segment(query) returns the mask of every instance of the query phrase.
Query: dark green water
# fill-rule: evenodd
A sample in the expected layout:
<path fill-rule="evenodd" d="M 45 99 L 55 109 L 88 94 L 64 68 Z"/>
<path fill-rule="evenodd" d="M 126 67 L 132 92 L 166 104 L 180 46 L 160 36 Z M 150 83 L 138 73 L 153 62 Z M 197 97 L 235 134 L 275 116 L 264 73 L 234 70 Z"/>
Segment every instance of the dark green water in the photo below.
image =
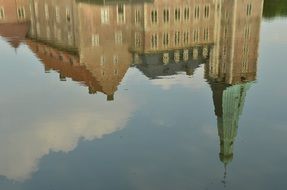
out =
<path fill-rule="evenodd" d="M 22 23 L 0 24 L 0 125 L 0 189 L 7 190 L 116 190 L 134 190 L 241 189 L 285 189 L 287 185 L 287 153 L 286 149 L 287 141 L 287 90 L 286 86 L 287 20 L 284 16 L 265 18 L 260 15 L 249 20 L 244 19 L 232 24 L 224 21 L 216 23 L 210 21 L 202 28 L 210 26 L 208 43 L 193 42 L 183 47 L 171 47 L 167 50 L 148 51 L 148 40 L 144 41 L 141 48 L 132 47 L 134 31 L 139 31 L 148 39 L 149 33 L 162 32 L 162 27 L 145 29 L 130 26 L 129 13 L 140 7 L 158 6 L 149 3 L 125 4 L 125 26 L 115 26 L 102 30 L 101 25 L 93 21 L 96 17 L 96 10 L 100 12 L 108 7 L 112 10 L 115 5 L 120 13 L 119 6 L 113 3 L 106 5 L 81 3 L 66 0 L 59 4 L 59 8 L 73 4 L 75 10 L 71 17 L 74 23 L 66 27 L 65 23 L 56 24 L 57 17 L 50 26 L 63 27 L 58 42 L 41 36 L 48 35 L 47 31 L 36 32 L 41 27 L 45 29 L 49 24 L 42 23 L 46 14 L 30 12 L 31 17 L 37 16 L 36 20 Z M 242 34 L 234 32 L 227 35 L 227 41 L 212 36 L 216 26 L 240 29 L 243 21 L 251 26 L 251 34 L 247 59 L 248 69 L 235 70 L 244 54 L 239 48 Z M 213 75 L 210 70 L 217 65 L 210 60 L 218 60 L 219 65 L 226 63 L 226 72 L 219 66 L 219 75 Z M 111 45 L 112 38 L 119 30 L 123 31 L 116 42 L 123 46 Z M 105 37 L 99 39 L 100 48 L 96 47 L 97 41 L 93 29 Z M 194 28 L 202 26 L 194 24 L 188 25 L 192 41 Z M 169 63 L 162 63 L 163 55 L 169 53 Z M 184 61 L 184 53 L 186 49 L 190 50 L 188 60 Z M 217 45 L 228 50 L 219 49 L 218 57 L 214 55 Z M 233 57 L 227 53 L 227 58 L 224 62 L 224 51 L 233 52 Z M 183 1 L 177 1 L 181 8 L 189 4 Z M 94 35 L 91 43 L 88 39 L 89 34 Z M 207 48 L 208 56 L 204 56 L 204 48 Z M 175 60 L 179 50 L 180 61 Z M 119 62 L 115 61 L 117 52 L 119 56 Z M 73 31 L 72 38 L 66 31 Z M 200 52 L 197 58 L 194 48 Z M 175 40 L 170 36 L 170 43 Z M 55 27 L 51 27 L 51 35 Z M 227 10 L 232 6 L 226 5 Z M 230 14 L 230 18 L 237 16 Z"/>

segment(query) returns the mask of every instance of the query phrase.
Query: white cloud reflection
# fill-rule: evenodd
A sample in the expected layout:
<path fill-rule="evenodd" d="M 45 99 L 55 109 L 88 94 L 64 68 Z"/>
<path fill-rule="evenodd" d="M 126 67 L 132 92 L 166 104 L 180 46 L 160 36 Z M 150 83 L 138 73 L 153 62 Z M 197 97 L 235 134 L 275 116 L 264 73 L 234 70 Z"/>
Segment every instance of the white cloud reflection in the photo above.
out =
<path fill-rule="evenodd" d="M 34 172 L 38 170 L 38 163 L 41 158 L 51 152 L 68 152 L 76 149 L 79 139 L 91 140 L 103 137 L 105 135 L 110 134 L 123 128 L 126 124 L 134 108 L 130 102 L 122 97 L 120 102 L 109 104 L 99 101 L 95 104 L 97 109 L 92 106 L 84 111 L 80 109 L 76 109 L 68 111 L 66 109 L 59 115 L 56 113 L 49 113 L 46 118 L 42 118 L 37 121 L 33 121 L 31 116 L 31 121 L 20 126 L 14 124 L 18 122 L 11 121 L 9 125 L 1 123 L 0 144 L 0 175 L 5 176 L 9 179 L 17 181 L 23 181 L 29 179 Z M 10 112 L 12 115 L 17 113 Z M 5 120 L 5 118 L 0 119 Z"/>
<path fill-rule="evenodd" d="M 158 86 L 164 90 L 169 90 L 176 86 L 181 86 L 185 88 L 200 89 L 201 89 L 204 87 L 205 83 L 201 81 L 205 80 L 202 77 L 204 70 L 204 69 L 205 68 L 201 67 L 197 69 L 193 76 L 189 76 L 184 73 L 179 73 L 176 75 L 164 77 L 161 77 L 158 79 L 151 80 L 151 83 L 154 85 Z"/>

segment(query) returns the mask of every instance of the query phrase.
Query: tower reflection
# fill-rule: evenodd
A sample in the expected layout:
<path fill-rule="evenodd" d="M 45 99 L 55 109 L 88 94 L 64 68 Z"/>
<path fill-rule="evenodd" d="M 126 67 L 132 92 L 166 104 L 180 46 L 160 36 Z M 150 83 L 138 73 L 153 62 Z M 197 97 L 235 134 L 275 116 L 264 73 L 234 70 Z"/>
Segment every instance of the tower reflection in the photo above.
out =
<path fill-rule="evenodd" d="M 212 53 L 214 54 L 211 60 L 205 66 L 206 78 L 213 92 L 213 99 L 217 121 L 218 133 L 220 140 L 220 150 L 219 157 L 226 167 L 233 159 L 234 145 L 237 134 L 240 115 L 242 114 L 245 100 L 248 90 L 256 79 L 259 41 L 260 25 L 262 17 L 263 5 L 263 1 L 257 1 L 247 2 L 240 1 L 228 1 L 221 5 L 221 12 L 222 16 L 220 20 L 220 35 L 219 39 L 215 45 Z M 222 182 L 226 184 L 226 179 Z"/>
<path fill-rule="evenodd" d="M 251 3 L 247 3 L 242 1 L 234 2 L 236 1 L 227 1 L 221 8 L 222 16 L 220 19 L 220 24 L 219 36 L 215 44 L 212 52 L 212 56 L 208 65 L 206 65 L 206 70 L 208 77 L 210 80 L 223 82 L 227 84 L 236 84 L 256 80 L 258 49 L 259 42 L 260 22 L 261 24 L 263 2 L 262 0 L 258 0 Z M 257 6 L 257 9 L 253 8 Z"/>

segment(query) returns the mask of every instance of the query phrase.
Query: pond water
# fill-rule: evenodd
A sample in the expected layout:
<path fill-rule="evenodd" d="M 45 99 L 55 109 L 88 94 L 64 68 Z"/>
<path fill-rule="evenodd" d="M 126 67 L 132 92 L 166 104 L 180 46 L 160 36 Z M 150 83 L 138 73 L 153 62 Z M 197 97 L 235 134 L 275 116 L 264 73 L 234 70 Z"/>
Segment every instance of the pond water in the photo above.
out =
<path fill-rule="evenodd" d="M 286 162 L 287 158 L 287 101 L 286 74 L 287 32 L 286 1 L 275 2 L 259 0 L 246 1 L 182 0 L 127 1 L 25 0 L 12 2 L 0 1 L 0 189 L 11 190 L 90 190 L 99 189 L 142 190 L 233 189 L 285 189 L 287 172 Z"/>

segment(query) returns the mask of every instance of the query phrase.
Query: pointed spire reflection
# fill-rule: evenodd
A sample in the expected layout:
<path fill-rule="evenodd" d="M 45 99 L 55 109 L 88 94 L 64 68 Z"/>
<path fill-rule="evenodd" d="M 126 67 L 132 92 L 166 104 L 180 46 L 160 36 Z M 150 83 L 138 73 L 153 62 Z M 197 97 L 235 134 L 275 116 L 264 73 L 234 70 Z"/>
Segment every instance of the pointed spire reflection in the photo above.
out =
<path fill-rule="evenodd" d="M 211 87 L 213 95 L 213 99 L 217 121 L 218 134 L 220 143 L 219 159 L 224 164 L 224 176 L 222 182 L 226 187 L 227 181 L 227 170 L 234 157 L 234 144 L 236 140 L 238 130 L 239 120 L 243 110 L 247 92 L 251 86 L 252 82 L 256 80 L 260 25 L 262 17 L 263 4 L 263 0 L 253 0 L 252 2 L 238 1 L 226 1 L 222 3 L 220 7 L 222 16 L 218 22 L 218 33 L 220 37 L 214 44 L 209 61 L 205 66 L 206 78 Z M 251 11 L 250 7 L 258 7 L 252 11 Z"/>
<path fill-rule="evenodd" d="M 213 98 L 215 109 L 215 113 L 217 117 L 217 124 L 218 132 L 220 143 L 220 148 L 219 159 L 224 165 L 225 170 L 223 183 L 226 184 L 227 173 L 227 169 L 228 165 L 232 162 L 234 154 L 234 145 L 236 138 L 238 129 L 238 125 L 239 121 L 244 105 L 246 94 L 248 90 L 251 86 L 252 82 L 240 84 L 233 85 L 229 85 L 222 83 L 212 83 L 211 87 L 213 94 Z"/>

